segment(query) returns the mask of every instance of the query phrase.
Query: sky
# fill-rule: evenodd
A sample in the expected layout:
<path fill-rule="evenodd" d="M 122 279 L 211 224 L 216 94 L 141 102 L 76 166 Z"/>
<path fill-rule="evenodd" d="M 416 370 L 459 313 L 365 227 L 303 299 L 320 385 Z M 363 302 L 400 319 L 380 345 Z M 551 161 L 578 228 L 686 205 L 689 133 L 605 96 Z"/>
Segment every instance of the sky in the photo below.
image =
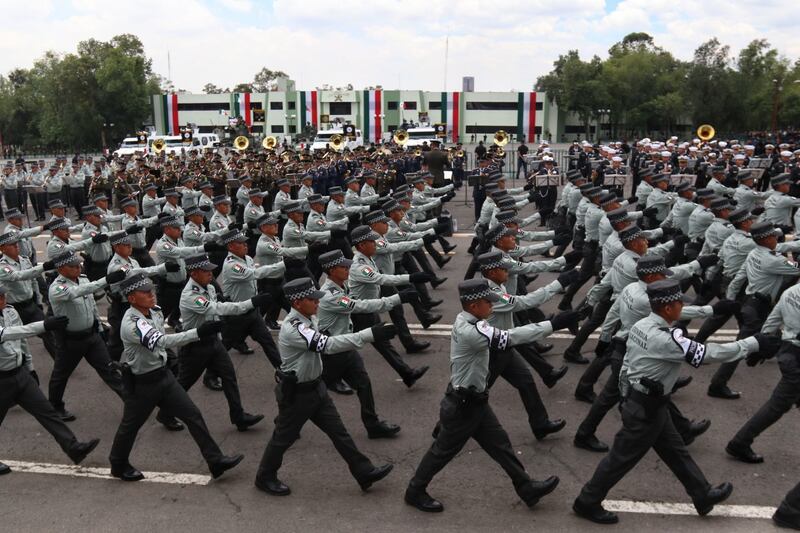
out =
<path fill-rule="evenodd" d="M 0 73 L 29 66 L 48 49 L 61 53 L 74 52 L 79 41 L 91 38 L 106 40 L 122 32 L 139 35 L 158 75 L 170 76 L 176 88 L 199 93 L 208 82 L 225 88 L 250 80 L 263 67 L 285 71 L 302 90 L 324 85 L 343 86 L 351 82 L 357 89 L 380 84 L 386 89 L 461 90 L 461 76 L 475 76 L 475 91 L 530 91 L 537 77 L 549 72 L 558 55 L 577 48 L 583 58 L 606 54 L 610 46 L 632 31 L 651 33 L 657 44 L 681 59 L 690 59 L 696 46 L 715 36 L 735 53 L 753 39 L 765 38 L 791 60 L 800 59 L 800 25 L 794 0 L 574 0 L 568 2 L 548 0 L 449 0 L 371 0 L 138 0 L 119 2 L 112 0 L 0 0 L 0 9 L 6 22 L 0 36 Z"/>

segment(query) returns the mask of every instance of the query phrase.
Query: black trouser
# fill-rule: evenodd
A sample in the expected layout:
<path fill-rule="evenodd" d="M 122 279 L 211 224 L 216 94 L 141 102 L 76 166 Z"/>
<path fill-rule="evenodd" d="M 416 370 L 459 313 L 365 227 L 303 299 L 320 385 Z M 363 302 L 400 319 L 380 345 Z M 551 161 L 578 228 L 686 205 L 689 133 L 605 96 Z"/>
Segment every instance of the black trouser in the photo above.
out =
<path fill-rule="evenodd" d="M 557 199 L 557 187 L 553 186 L 547 186 L 543 187 L 536 187 L 536 195 L 533 197 L 538 211 L 554 209 Z M 540 225 L 545 226 L 547 225 L 547 216 L 546 214 L 541 217 Z"/>
<path fill-rule="evenodd" d="M 323 369 L 322 378 L 326 385 L 331 385 L 343 379 L 357 394 L 360 404 L 362 422 L 367 430 L 377 427 L 380 421 L 376 413 L 375 403 L 370 379 L 363 362 L 361 355 L 355 350 L 327 355 L 323 358 Z"/>
<path fill-rule="evenodd" d="M 485 188 L 481 185 L 475 185 L 473 188 L 474 212 L 474 217 L 476 222 L 479 219 L 483 204 L 486 198 Z"/>
<path fill-rule="evenodd" d="M 148 248 L 132 248 L 132 256 L 139 263 L 140 267 L 144 268 L 148 267 L 155 266 L 155 263 L 148 251 Z"/>
<path fill-rule="evenodd" d="M 76 210 L 78 214 L 78 219 L 82 218 L 82 207 L 86 204 L 86 200 L 83 187 L 69 187 L 69 197 L 71 204 Z"/>
<path fill-rule="evenodd" d="M 514 349 L 536 372 L 544 380 L 555 368 L 535 349 L 529 344 L 515 346 Z"/>
<path fill-rule="evenodd" d="M 434 247 L 432 243 L 426 242 L 422 245 L 439 268 L 443 268 L 443 257 L 441 253 Z M 420 255 L 424 255 L 421 249 L 413 252 L 416 258 Z"/>
<path fill-rule="evenodd" d="M 47 192 L 36 192 L 31 195 L 32 201 L 36 214 L 37 220 L 44 220 L 45 218 L 47 206 Z"/>
<path fill-rule="evenodd" d="M 281 307 L 285 309 L 288 307 L 282 288 L 283 282 L 283 278 L 263 278 L 257 281 L 259 293 L 269 293 L 271 297 L 267 304 L 258 311 L 265 315 L 267 320 L 277 320 L 280 314 Z"/>
<path fill-rule="evenodd" d="M 800 527 L 800 482 L 786 494 L 786 495 L 777 510 L 780 514 L 782 519 L 789 521 L 797 527 Z"/>
<path fill-rule="evenodd" d="M 139 376 L 134 376 L 134 389 L 126 394 L 122 419 L 116 433 L 109 457 L 112 467 L 126 467 L 129 463 L 129 456 L 138 432 L 157 406 L 166 414 L 177 418 L 185 424 L 207 463 L 212 465 L 220 461 L 223 455 L 219 447 L 210 434 L 200 411 L 172 374 L 165 367 Z"/>
<path fill-rule="evenodd" d="M 22 302 L 7 302 L 12 305 L 19 315 L 22 323 L 26 325 L 35 322 L 44 320 L 45 316 L 41 307 L 36 302 L 35 297 Z M 39 336 L 51 358 L 55 359 L 58 352 L 58 348 L 56 338 L 52 331 L 46 331 Z"/>
<path fill-rule="evenodd" d="M 122 300 L 120 296 L 116 295 L 112 295 L 107 316 L 110 328 L 108 343 L 107 345 L 110 358 L 115 361 L 119 361 L 124 350 L 123 344 L 121 340 L 121 322 L 124 314 L 130 306 L 128 302 Z"/>
<path fill-rule="evenodd" d="M 102 262 L 96 262 L 92 260 L 87 256 L 84 262 L 84 272 L 90 281 L 96 281 L 104 277 L 107 272 L 108 261 Z"/>
<path fill-rule="evenodd" d="M 395 261 L 395 272 L 398 274 L 409 274 L 420 271 L 420 270 L 415 261 L 415 257 L 412 257 L 411 253 L 407 252 L 402 254 L 400 261 Z M 421 303 L 424 305 L 428 305 L 432 300 L 430 293 L 425 283 L 415 283 L 413 286 L 419 295 Z"/>
<path fill-rule="evenodd" d="M 49 385 L 48 397 L 54 408 L 59 411 L 64 409 L 63 395 L 69 378 L 82 359 L 86 360 L 109 387 L 121 397 L 123 392 L 121 380 L 118 374 L 109 369 L 110 358 L 104 341 L 93 327 L 91 332 L 72 333 L 67 331 L 61 333 L 58 353 L 55 359 Z"/>
<path fill-rule="evenodd" d="M 180 322 L 180 308 L 179 306 L 180 298 L 185 282 L 170 282 L 162 279 L 157 282 L 157 301 L 162 310 L 165 320 L 174 327 Z"/>
<path fill-rule="evenodd" d="M 223 320 L 225 324 L 222 333 L 222 343 L 226 349 L 244 342 L 248 336 L 252 337 L 261 347 L 270 363 L 276 368 L 280 367 L 281 363 L 280 354 L 269 330 L 266 326 L 265 321 L 257 309 L 253 309 L 244 314 L 226 317 Z"/>
<path fill-rule="evenodd" d="M 492 459 L 499 464 L 511 479 L 518 494 L 530 481 L 530 477 L 512 449 L 509 437 L 495 415 L 488 402 L 488 397 L 471 400 L 465 400 L 448 385 L 448 389 L 440 404 L 439 425 L 440 429 L 435 440 L 420 462 L 409 484 L 412 488 L 425 489 L 436 474 L 455 458 L 470 438 L 473 438 Z"/>
<path fill-rule="evenodd" d="M 404 314 L 403 304 L 394 307 L 388 311 L 392 323 L 397 327 L 398 333 L 398 337 L 402 344 L 407 349 L 414 344 L 415 340 L 411 334 Z M 394 286 L 380 285 L 380 297 L 390 297 L 397 294 L 397 290 Z M 418 311 L 417 307 L 421 307 L 421 303 L 417 302 L 414 309 L 418 317 L 425 316 L 426 311 L 423 309 Z"/>
<path fill-rule="evenodd" d="M 287 398 L 280 383 L 276 388 L 276 396 L 278 408 L 274 431 L 262 457 L 258 470 L 257 479 L 266 481 L 277 479 L 277 473 L 281 465 L 285 453 L 297 439 L 303 426 L 309 420 L 327 435 L 340 455 L 347 463 L 351 473 L 356 480 L 362 479 L 375 468 L 372 462 L 360 452 L 346 429 L 334 404 L 330 398 L 323 382 L 318 379 L 312 382 L 296 384 L 292 398 Z"/>
<path fill-rule="evenodd" d="M 6 201 L 6 205 L 8 209 L 19 208 L 19 197 L 17 189 L 4 189 L 4 196 Z"/>
<path fill-rule="evenodd" d="M 737 433 L 732 440 L 740 444 L 751 445 L 756 437 L 776 422 L 800 400 L 800 348 L 788 342 L 784 342 L 777 354 L 777 358 L 781 376 L 770 397 L 761 407 L 745 424 Z"/>
<path fill-rule="evenodd" d="M 569 352 L 579 353 L 581 349 L 588 339 L 590 334 L 604 322 L 605 318 L 613 303 L 610 296 L 599 301 L 595 306 L 592 315 L 584 322 L 579 331 L 567 349 Z"/>
<path fill-rule="evenodd" d="M 577 250 L 578 251 L 582 250 L 585 239 L 585 228 L 582 226 L 574 226 L 572 245 L 573 250 Z"/>
<path fill-rule="evenodd" d="M 694 339 L 698 342 L 704 343 L 726 323 L 734 314 L 727 314 L 719 315 L 715 314 L 705 319 Z M 724 277 L 720 285 L 720 298 L 724 298 L 731 279 Z M 736 301 L 743 302 L 744 287 L 741 288 L 740 294 L 735 297 Z M 739 316 L 737 312 L 736 317 L 738 324 Z"/>
<path fill-rule="evenodd" d="M 385 360 L 398 374 L 402 378 L 406 378 L 411 375 L 412 369 L 401 357 L 389 340 L 373 341 L 372 346 L 380 353 Z M 380 316 L 376 313 L 357 314 L 355 313 L 350 316 L 356 332 L 369 328 L 380 323 Z"/>
<path fill-rule="evenodd" d="M 433 270 L 428 258 L 422 250 L 415 250 L 404 254 L 403 255 L 401 261 L 406 271 L 410 273 L 420 271 L 424 271 L 430 274 L 435 278 L 439 278 Z"/>
<path fill-rule="evenodd" d="M 193 386 L 206 369 L 211 370 L 215 376 L 221 378 L 223 392 L 228 403 L 230 420 L 234 425 L 240 421 L 244 412 L 241 401 L 235 369 L 228 353 L 219 338 L 208 338 L 185 345 L 180 350 L 178 356 L 179 371 L 178 376 L 178 383 L 187 391 Z"/>
<path fill-rule="evenodd" d="M 579 277 L 577 280 L 568 286 L 561 300 L 560 306 L 571 306 L 574 297 L 584 284 L 592 278 L 596 270 L 596 265 L 599 251 L 599 245 L 598 241 L 586 241 L 583 245 L 582 250 L 583 258 L 580 266 Z"/>
<path fill-rule="evenodd" d="M 743 339 L 753 335 L 759 332 L 771 309 L 771 302 L 769 297 L 758 294 L 747 295 L 744 301 L 740 313 L 741 318 L 739 332 L 737 340 Z M 717 369 L 710 382 L 709 388 L 714 389 L 726 386 L 738 366 L 739 360 L 734 362 L 724 363 Z"/>
<path fill-rule="evenodd" d="M 2 423 L 8 410 L 15 405 L 19 405 L 36 419 L 54 438 L 65 453 L 69 453 L 77 441 L 75 435 L 60 418 L 31 375 L 25 367 L 21 367 L 14 371 L 0 372 L 0 424 Z"/>
<path fill-rule="evenodd" d="M 668 398 L 649 398 L 636 391 L 631 391 L 630 397 L 624 402 L 621 409 L 623 426 L 616 435 L 610 451 L 600 462 L 592 477 L 582 489 L 578 499 L 583 505 L 593 506 L 600 505 L 610 491 L 645 455 L 652 448 L 678 479 L 694 502 L 700 502 L 708 493 L 710 485 L 699 468 L 690 455 L 681 436 L 674 426 L 668 407 Z M 651 405 L 658 400 L 661 405 Z"/>
<path fill-rule="evenodd" d="M 522 357 L 512 349 L 500 351 L 492 350 L 490 355 L 488 388 L 492 387 L 497 378 L 501 377 L 517 390 L 527 413 L 530 427 L 534 431 L 546 425 L 549 420 L 548 414 L 539 394 L 536 385 L 530 372 Z"/>

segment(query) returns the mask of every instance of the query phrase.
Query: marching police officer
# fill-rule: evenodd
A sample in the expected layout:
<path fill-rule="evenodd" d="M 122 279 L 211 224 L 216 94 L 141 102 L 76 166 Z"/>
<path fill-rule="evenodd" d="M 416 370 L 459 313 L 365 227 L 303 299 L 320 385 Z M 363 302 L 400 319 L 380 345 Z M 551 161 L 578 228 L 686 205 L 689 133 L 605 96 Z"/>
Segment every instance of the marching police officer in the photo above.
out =
<path fill-rule="evenodd" d="M 73 433 L 55 411 L 40 389 L 37 375 L 34 370 L 31 354 L 24 339 L 66 327 L 69 319 L 63 316 L 53 316 L 24 325 L 15 309 L 7 304 L 5 287 L 0 284 L 0 422 L 4 419 L 8 410 L 17 404 L 33 416 L 53 437 L 62 449 L 75 464 L 79 464 L 99 444 L 99 439 L 93 439 L 87 442 L 79 442 Z M 8 474 L 12 470 L 6 465 L 0 462 L 0 475 Z"/>
<path fill-rule="evenodd" d="M 511 479 L 518 495 L 529 506 L 535 505 L 539 499 L 553 491 L 559 483 L 559 478 L 553 475 L 543 481 L 532 480 L 515 455 L 507 434 L 500 424 L 488 402 L 488 384 L 490 372 L 490 350 L 505 350 L 515 345 L 531 342 L 567 325 L 568 321 L 557 317 L 550 321 L 504 330 L 492 326 L 486 321 L 492 313 L 492 304 L 500 299 L 500 294 L 491 290 L 486 280 L 474 279 L 461 282 L 458 287 L 462 310 L 455 319 L 451 332 L 450 362 L 451 376 L 440 410 L 440 429 L 433 444 L 421 460 L 405 492 L 405 501 L 420 510 L 427 512 L 442 512 L 444 506 L 428 494 L 426 489 L 433 477 L 455 457 L 470 438 L 474 438 L 483 449 L 504 469 Z M 573 319 L 577 313 L 569 312 Z"/>
<path fill-rule="evenodd" d="M 321 378 L 323 370 L 322 357 L 362 347 L 367 343 L 391 338 L 395 333 L 395 326 L 380 324 L 356 333 L 329 336 L 321 332 L 316 315 L 324 293 L 316 289 L 310 278 L 299 278 L 286 283 L 284 293 L 291 303 L 292 309 L 282 324 L 279 336 L 280 351 L 282 363 L 276 374 L 279 381 L 276 391 L 278 410 L 273 434 L 264 452 L 255 481 L 256 487 L 271 494 L 282 496 L 290 494 L 290 488 L 279 480 L 277 475 L 285 453 L 296 440 L 305 423 L 310 420 L 332 440 L 338 452 L 347 463 L 351 473 L 364 491 L 391 472 L 393 465 L 387 464 L 377 467 L 359 451 L 343 424 L 338 412 Z"/>
<path fill-rule="evenodd" d="M 107 265 L 112 255 L 111 245 L 107 242 L 102 242 L 98 243 L 94 241 L 88 245 L 86 250 L 85 273 L 90 281 L 95 281 L 103 278 L 106 272 Z M 82 241 L 90 238 L 102 233 L 108 233 L 108 228 L 103 223 L 101 217 L 101 210 L 95 206 L 83 206 L 82 211 L 85 222 L 81 234 Z"/>
<path fill-rule="evenodd" d="M 176 417 L 188 426 L 190 433 L 200 449 L 213 477 L 218 477 L 241 462 L 243 455 L 225 456 L 209 433 L 201 413 L 167 367 L 167 350 L 191 342 L 216 336 L 222 327 L 220 322 L 208 322 L 195 329 L 169 335 L 165 334 L 164 325 L 165 318 L 156 304 L 153 282 L 142 274 L 134 274 L 120 283 L 120 290 L 131 306 L 123 316 L 121 337 L 124 345 L 124 363 L 122 367 L 126 391 L 123 415 L 110 452 L 111 475 L 126 481 L 139 481 L 145 476 L 130 464 L 129 457 L 138 432 L 157 405 L 168 415 Z"/>
<path fill-rule="evenodd" d="M 81 258 L 70 251 L 54 257 L 51 261 L 59 274 L 49 288 L 49 299 L 53 314 L 70 317 L 69 325 L 60 333 L 60 341 L 49 385 L 49 399 L 63 421 L 75 421 L 75 415 L 65 410 L 63 395 L 69 378 L 81 360 L 85 358 L 103 380 L 116 393 L 122 397 L 122 384 L 117 374 L 109 367 L 110 359 L 105 341 L 100 335 L 99 316 L 93 293 L 126 278 L 126 273 L 121 270 L 109 274 L 95 281 L 90 282 L 87 277 L 81 274 Z"/>
<path fill-rule="evenodd" d="M 120 207 L 123 211 L 125 216 L 121 220 L 121 227 L 128 232 L 130 243 L 132 247 L 132 255 L 141 267 L 149 267 L 155 264 L 149 253 L 150 248 L 146 240 L 146 231 L 150 228 L 157 225 L 159 220 L 157 215 L 143 219 L 137 215 L 138 207 L 136 201 L 130 198 L 125 198 L 120 203 Z"/>
<path fill-rule="evenodd" d="M 285 271 L 284 263 L 279 263 L 256 266 L 252 258 L 247 255 L 247 237 L 238 230 L 232 230 L 221 235 L 219 241 L 228 248 L 228 255 L 223 263 L 220 284 L 226 299 L 232 302 L 240 302 L 253 299 L 258 293 L 257 280 Z M 222 341 L 226 348 L 235 347 L 240 353 L 253 353 L 244 340 L 250 335 L 260 345 L 271 364 L 276 368 L 280 366 L 280 356 L 270 333 L 258 308 L 268 298 L 260 298 L 256 308 L 250 309 L 244 314 L 226 320 L 222 335 Z"/>
<path fill-rule="evenodd" d="M 700 515 L 707 515 L 716 504 L 728 498 L 734 488 L 728 482 L 712 488 L 698 466 L 691 457 L 673 423 L 667 407 L 683 361 L 696 368 L 705 362 L 740 360 L 752 352 L 760 351 L 762 355 L 777 351 L 776 339 L 759 334 L 732 343 L 703 345 L 683 336 L 682 329 L 670 327 L 679 318 L 683 308 L 683 295 L 678 280 L 663 280 L 647 285 L 647 293 L 652 311 L 647 317 L 636 322 L 629 331 L 620 383 L 622 395 L 626 398 L 622 406 L 623 427 L 618 433 L 610 451 L 600 463 L 591 479 L 585 484 L 573 505 L 573 509 L 579 516 L 598 523 L 617 523 L 617 515 L 604 509 L 601 503 L 613 486 L 633 468 L 652 446 L 684 486 Z"/>

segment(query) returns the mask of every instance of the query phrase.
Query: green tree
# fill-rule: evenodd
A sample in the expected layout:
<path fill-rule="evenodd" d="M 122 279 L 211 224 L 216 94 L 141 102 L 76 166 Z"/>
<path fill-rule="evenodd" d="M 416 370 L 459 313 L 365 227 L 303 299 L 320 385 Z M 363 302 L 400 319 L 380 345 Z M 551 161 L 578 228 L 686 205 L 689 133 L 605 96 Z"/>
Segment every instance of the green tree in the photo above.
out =
<path fill-rule="evenodd" d="M 279 78 L 288 76 L 283 71 L 277 70 L 274 71 L 267 68 L 268 67 L 263 67 L 259 72 L 255 74 L 252 86 L 254 92 L 267 92 L 271 90 L 274 82 Z"/>

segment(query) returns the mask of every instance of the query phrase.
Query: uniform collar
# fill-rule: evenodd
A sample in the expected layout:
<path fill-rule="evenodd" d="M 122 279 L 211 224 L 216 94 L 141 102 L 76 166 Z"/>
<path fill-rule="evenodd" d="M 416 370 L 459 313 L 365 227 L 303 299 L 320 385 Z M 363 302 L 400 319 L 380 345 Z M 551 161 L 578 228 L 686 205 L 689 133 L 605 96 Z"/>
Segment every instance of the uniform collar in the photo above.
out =
<path fill-rule="evenodd" d="M 475 324 L 480 321 L 479 319 L 472 314 L 466 311 L 462 311 L 458 314 L 464 318 L 464 319 L 471 324 Z"/>
<path fill-rule="evenodd" d="M 209 294 L 208 286 L 204 287 L 197 283 L 193 278 L 189 277 L 187 282 L 190 288 L 190 290 L 193 290 L 196 286 L 199 292 L 200 290 L 206 294 Z"/>
<path fill-rule="evenodd" d="M 671 325 L 666 322 L 661 316 L 653 312 L 651 312 L 648 318 L 654 322 L 656 326 L 661 327 L 670 327 Z"/>

